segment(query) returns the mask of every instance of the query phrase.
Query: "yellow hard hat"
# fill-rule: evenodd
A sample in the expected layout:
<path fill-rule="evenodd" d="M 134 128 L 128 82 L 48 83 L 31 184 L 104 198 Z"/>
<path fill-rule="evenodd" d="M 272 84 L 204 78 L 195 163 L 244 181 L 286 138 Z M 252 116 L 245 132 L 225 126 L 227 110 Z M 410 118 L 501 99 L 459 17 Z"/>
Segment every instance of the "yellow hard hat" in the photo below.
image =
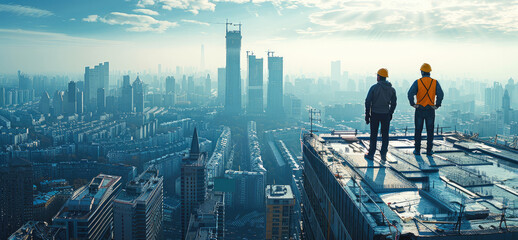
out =
<path fill-rule="evenodd" d="M 377 74 L 383 77 L 387 78 L 388 76 L 388 70 L 386 68 L 382 68 L 378 70 Z"/>
<path fill-rule="evenodd" d="M 420 70 L 424 72 L 428 72 L 428 73 L 432 71 L 430 70 L 432 70 L 430 65 L 427 63 L 423 63 L 420 69 Z"/>

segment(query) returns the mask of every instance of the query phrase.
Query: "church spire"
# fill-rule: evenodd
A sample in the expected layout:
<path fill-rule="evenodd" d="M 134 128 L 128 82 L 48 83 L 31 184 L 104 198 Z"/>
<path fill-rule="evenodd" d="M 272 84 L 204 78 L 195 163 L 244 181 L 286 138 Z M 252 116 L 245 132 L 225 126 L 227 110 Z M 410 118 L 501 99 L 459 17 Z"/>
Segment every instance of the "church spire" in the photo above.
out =
<path fill-rule="evenodd" d="M 200 150 L 198 137 L 197 130 L 198 129 L 194 128 L 194 132 L 193 134 L 191 146 L 190 153 L 191 157 L 193 155 L 198 155 L 200 154 Z"/>

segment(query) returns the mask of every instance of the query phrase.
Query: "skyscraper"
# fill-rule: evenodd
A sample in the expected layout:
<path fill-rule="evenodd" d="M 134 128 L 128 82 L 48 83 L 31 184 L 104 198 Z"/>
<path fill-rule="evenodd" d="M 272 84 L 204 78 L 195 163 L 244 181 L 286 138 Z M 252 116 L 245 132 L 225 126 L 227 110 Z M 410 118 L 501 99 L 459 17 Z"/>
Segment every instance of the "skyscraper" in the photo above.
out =
<path fill-rule="evenodd" d="M 335 61 L 332 61 L 331 64 L 331 82 L 335 87 L 339 87 L 340 82 L 341 78 L 341 61 L 339 60 Z"/>
<path fill-rule="evenodd" d="M 263 113 L 263 58 L 257 58 L 253 53 L 248 56 L 248 96 L 247 113 L 252 114 L 259 114 Z"/>
<path fill-rule="evenodd" d="M 136 80 L 133 83 L 133 94 L 134 98 L 133 102 L 137 113 L 142 113 L 144 109 L 144 88 L 143 83 L 138 76 L 137 76 Z"/>
<path fill-rule="evenodd" d="M 190 76 L 188 77 L 187 88 L 187 92 L 191 94 L 195 92 L 195 89 L 194 76 Z"/>
<path fill-rule="evenodd" d="M 20 69 L 18 72 L 19 84 L 19 89 L 25 90 L 26 89 L 32 89 L 33 85 L 33 82 L 31 78 L 28 78 L 30 77 L 26 75 L 21 73 Z"/>
<path fill-rule="evenodd" d="M 268 52 L 268 81 L 267 104 L 267 113 L 274 115 L 279 116 L 283 115 L 283 57 L 275 57 L 272 52 Z"/>
<path fill-rule="evenodd" d="M 97 89 L 104 88 L 107 92 L 109 89 L 109 62 L 104 62 L 97 65 L 93 68 L 85 67 L 84 81 L 85 81 L 85 101 L 87 106 L 91 108 L 90 111 L 95 108 L 97 102 L 96 100 L 97 94 Z"/>
<path fill-rule="evenodd" d="M 168 76 L 166 79 L 166 94 L 170 93 L 174 93 L 175 91 L 175 83 L 176 85 L 175 78 L 172 76 Z"/>
<path fill-rule="evenodd" d="M 182 237 L 183 239 L 185 237 L 191 216 L 195 210 L 199 207 L 200 204 L 204 202 L 207 194 L 207 185 L 205 161 L 206 159 L 206 152 L 200 152 L 200 148 L 198 139 L 197 131 L 195 127 L 194 131 L 189 156 L 182 160 L 181 173 L 181 215 Z"/>
<path fill-rule="evenodd" d="M 66 102 L 65 112 L 69 115 L 72 115 L 76 113 L 76 106 L 77 108 L 76 101 L 76 95 L 77 89 L 76 84 L 74 81 L 70 81 L 68 85 L 67 97 Z"/>
<path fill-rule="evenodd" d="M 181 84 L 182 91 L 187 92 L 187 79 L 186 75 L 183 75 L 182 78 L 182 86 Z"/>
<path fill-rule="evenodd" d="M 1 87 L 0 90 L 0 107 L 2 107 L 6 105 L 6 89 L 3 87 Z"/>
<path fill-rule="evenodd" d="M 56 91 L 52 102 L 53 110 L 54 110 L 53 113 L 55 116 L 61 115 L 63 112 L 63 108 L 64 102 L 63 95 L 64 95 L 62 91 Z"/>
<path fill-rule="evenodd" d="M 239 114 L 241 111 L 241 88 L 240 65 L 240 61 L 241 39 L 242 39 L 241 32 L 241 24 L 238 24 L 239 28 L 238 30 L 233 30 L 229 31 L 228 26 L 232 24 L 227 23 L 226 30 L 226 64 L 225 105 L 225 109 L 228 113 L 233 114 Z"/>
<path fill-rule="evenodd" d="M 205 80 L 205 95 L 210 96 L 211 92 L 211 81 L 210 74 L 207 74 L 207 76 Z"/>
<path fill-rule="evenodd" d="M 39 103 L 39 111 L 43 114 L 48 114 L 50 110 L 50 99 L 49 94 L 45 91 L 43 91 Z"/>
<path fill-rule="evenodd" d="M 114 240 L 125 239 L 144 240 L 149 239 L 151 240 L 158 239 L 162 227 L 163 215 L 163 177 L 158 175 L 158 170 L 148 169 L 139 176 L 128 183 L 114 201 L 113 209 L 114 219 L 113 225 L 114 231 Z"/>
<path fill-rule="evenodd" d="M 226 69 L 224 68 L 218 68 L 218 103 L 220 104 L 224 104 L 225 102 L 225 95 L 226 77 Z"/>
<path fill-rule="evenodd" d="M 90 183 L 80 188 L 73 193 L 71 197 L 57 215 L 53 219 L 52 223 L 58 227 L 66 229 L 67 239 L 84 239 L 97 240 L 104 239 L 111 234 L 113 219 L 113 201 L 120 191 L 121 181 L 121 177 L 102 174 L 100 174 L 92 179 Z"/>
<path fill-rule="evenodd" d="M 505 90 L 502 100 L 502 106 L 504 121 L 505 124 L 509 124 L 510 122 L 510 109 L 511 111 L 510 104 L 510 98 L 508 90 Z"/>
<path fill-rule="evenodd" d="M 76 110 L 78 114 L 82 114 L 84 110 L 84 98 L 83 91 L 77 91 L 76 101 L 77 107 L 76 105 Z"/>
<path fill-rule="evenodd" d="M 130 81 L 130 77 L 129 75 L 125 75 L 124 77 L 123 75 L 123 84 L 122 88 L 121 107 L 123 112 L 133 112 L 134 98 L 133 92 L 133 88 L 131 85 Z"/>
<path fill-rule="evenodd" d="M 0 168 L 0 239 L 6 239 L 10 234 L 14 232 L 27 221 L 32 220 L 33 214 L 33 172 L 31 163 L 22 159 L 16 159 L 11 160 L 8 164 L 8 166 Z"/>
<path fill-rule="evenodd" d="M 295 202 L 295 198 L 291 189 L 290 185 L 268 185 L 266 188 L 266 240 L 281 239 L 290 239 L 293 230 L 292 226 L 294 225 L 292 217 L 294 210 Z"/>
<path fill-rule="evenodd" d="M 97 90 L 97 111 L 100 112 L 104 112 L 106 109 L 106 101 L 105 90 L 104 88 L 100 88 L 98 89 Z"/>

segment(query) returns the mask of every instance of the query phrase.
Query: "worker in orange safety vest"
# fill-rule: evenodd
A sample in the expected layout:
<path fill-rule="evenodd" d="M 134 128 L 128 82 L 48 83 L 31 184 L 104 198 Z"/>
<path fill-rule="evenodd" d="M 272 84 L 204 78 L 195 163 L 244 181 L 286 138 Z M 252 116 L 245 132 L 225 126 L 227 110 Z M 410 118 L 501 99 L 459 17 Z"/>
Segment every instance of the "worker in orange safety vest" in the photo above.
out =
<path fill-rule="evenodd" d="M 428 63 L 425 63 L 420 67 L 422 78 L 416 80 L 408 91 L 408 99 L 411 106 L 415 108 L 415 133 L 414 137 L 415 145 L 414 155 L 421 155 L 421 143 L 423 124 L 426 123 L 427 139 L 427 150 L 426 154 L 430 156 L 433 155 L 434 124 L 435 120 L 435 111 L 441 106 L 444 94 L 438 81 L 430 77 L 431 67 Z"/>

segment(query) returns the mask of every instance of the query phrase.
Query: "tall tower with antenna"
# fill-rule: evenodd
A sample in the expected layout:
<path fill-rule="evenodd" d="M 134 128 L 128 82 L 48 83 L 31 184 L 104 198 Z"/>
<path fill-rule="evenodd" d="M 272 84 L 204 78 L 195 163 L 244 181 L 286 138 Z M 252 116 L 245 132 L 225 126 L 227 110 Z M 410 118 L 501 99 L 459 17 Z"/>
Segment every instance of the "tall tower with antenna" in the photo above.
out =
<path fill-rule="evenodd" d="M 242 37 L 241 32 L 241 24 L 233 24 L 226 21 L 226 68 L 225 101 L 225 111 L 230 114 L 235 115 L 240 114 L 242 109 L 241 90 L 240 60 L 241 42 Z M 234 30 L 229 30 L 229 26 L 233 27 L 237 26 L 239 28 Z"/>

